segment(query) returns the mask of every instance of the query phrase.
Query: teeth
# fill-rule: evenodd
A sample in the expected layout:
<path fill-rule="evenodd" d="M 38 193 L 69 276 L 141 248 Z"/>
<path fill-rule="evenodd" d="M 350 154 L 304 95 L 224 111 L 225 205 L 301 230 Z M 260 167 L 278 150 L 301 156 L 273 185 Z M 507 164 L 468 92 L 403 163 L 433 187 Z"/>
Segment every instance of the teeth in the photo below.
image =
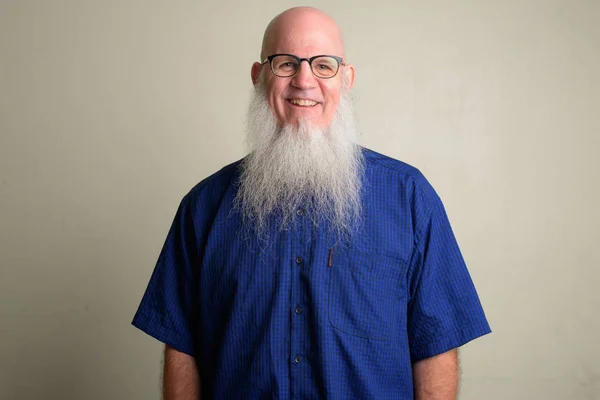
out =
<path fill-rule="evenodd" d="M 310 100 L 300 99 L 290 99 L 290 102 L 295 105 L 302 106 L 315 106 L 318 102 Z"/>

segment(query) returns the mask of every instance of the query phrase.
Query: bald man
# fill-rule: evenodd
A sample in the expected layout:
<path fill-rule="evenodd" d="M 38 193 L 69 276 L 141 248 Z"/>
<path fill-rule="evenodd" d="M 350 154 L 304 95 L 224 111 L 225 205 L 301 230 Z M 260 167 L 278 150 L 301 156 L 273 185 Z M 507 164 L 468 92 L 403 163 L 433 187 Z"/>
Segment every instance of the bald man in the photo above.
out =
<path fill-rule="evenodd" d="M 439 197 L 423 175 L 413 167 L 358 145 L 351 93 L 356 69 L 347 61 L 340 29 L 330 17 L 313 8 L 299 7 L 278 15 L 265 30 L 260 59 L 251 66 L 251 77 L 255 88 L 248 112 L 249 155 L 201 181 L 182 200 L 149 283 L 132 324 L 165 344 L 164 399 L 456 399 L 458 379 L 457 347 L 491 331 Z"/>

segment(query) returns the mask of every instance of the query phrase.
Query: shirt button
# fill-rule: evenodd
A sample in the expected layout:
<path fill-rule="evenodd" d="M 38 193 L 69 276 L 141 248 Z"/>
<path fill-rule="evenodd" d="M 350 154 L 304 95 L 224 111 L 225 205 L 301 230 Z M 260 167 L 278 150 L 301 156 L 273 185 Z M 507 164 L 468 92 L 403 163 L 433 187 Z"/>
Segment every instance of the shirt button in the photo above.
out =
<path fill-rule="evenodd" d="M 301 314 L 303 311 L 303 310 L 301 306 L 297 306 L 295 309 L 295 313 L 297 314 Z"/>
<path fill-rule="evenodd" d="M 296 210 L 298 211 L 296 212 L 298 216 L 300 216 L 304 215 L 304 210 L 300 208 Z"/>
<path fill-rule="evenodd" d="M 302 360 L 301 356 L 300 355 L 296 355 L 294 358 L 294 362 L 295 364 L 299 364 Z"/>
<path fill-rule="evenodd" d="M 296 264 L 301 265 L 303 262 L 304 261 L 302 257 L 298 256 L 297 255 L 295 262 L 296 260 Z"/>

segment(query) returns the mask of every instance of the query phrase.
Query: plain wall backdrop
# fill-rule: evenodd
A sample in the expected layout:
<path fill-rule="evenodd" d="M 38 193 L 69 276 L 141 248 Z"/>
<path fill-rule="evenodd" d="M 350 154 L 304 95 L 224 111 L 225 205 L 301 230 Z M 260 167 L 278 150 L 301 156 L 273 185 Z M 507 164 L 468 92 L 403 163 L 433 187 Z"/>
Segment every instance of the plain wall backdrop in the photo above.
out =
<path fill-rule="evenodd" d="M 288 1 L 30 0 L 0 0 L 0 399 L 159 399 L 162 345 L 130 325 L 181 198 L 200 180 L 244 155 L 244 119 L 251 89 L 250 66 L 258 60 L 263 30 L 274 15 L 298 3 Z M 600 1 L 468 1 L 324 1 L 312 4 L 333 15 L 345 32 L 348 60 L 357 67 L 355 94 L 363 145 L 419 167 L 442 197 L 494 333 L 464 346 L 461 400 L 600 399 L 600 245 L 600 161 Z"/>

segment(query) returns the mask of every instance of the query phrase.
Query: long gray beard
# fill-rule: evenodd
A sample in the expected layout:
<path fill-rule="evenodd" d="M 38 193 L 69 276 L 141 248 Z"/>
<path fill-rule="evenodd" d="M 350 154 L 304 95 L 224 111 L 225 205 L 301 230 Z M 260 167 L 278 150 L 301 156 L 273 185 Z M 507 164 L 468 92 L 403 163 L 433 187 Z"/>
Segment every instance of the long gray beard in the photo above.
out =
<path fill-rule="evenodd" d="M 242 214 L 245 226 L 253 228 L 260 237 L 266 238 L 270 232 L 290 229 L 294 225 L 299 207 L 310 209 L 307 215 L 317 227 L 323 224 L 340 238 L 349 235 L 358 228 L 361 216 L 361 186 L 363 177 L 364 161 L 360 146 L 356 144 L 357 132 L 352 101 L 348 90 L 343 90 L 337 112 L 330 126 L 324 129 L 311 125 L 309 121 L 300 121 L 297 127 L 287 125 L 279 129 L 268 104 L 263 86 L 259 85 L 254 91 L 248 112 L 247 139 L 251 152 L 241 163 L 242 169 L 235 206 Z"/>

